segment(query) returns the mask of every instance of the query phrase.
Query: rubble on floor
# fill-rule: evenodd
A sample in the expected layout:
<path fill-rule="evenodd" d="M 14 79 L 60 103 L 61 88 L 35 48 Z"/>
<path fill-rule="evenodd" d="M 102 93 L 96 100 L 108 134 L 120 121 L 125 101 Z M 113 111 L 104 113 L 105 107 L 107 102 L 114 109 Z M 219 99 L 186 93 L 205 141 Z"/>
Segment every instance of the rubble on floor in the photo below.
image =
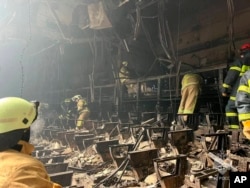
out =
<path fill-rule="evenodd" d="M 96 127 L 96 133 L 88 132 L 73 131 L 73 137 L 67 138 L 63 141 L 57 136 L 49 139 L 47 135 L 43 135 L 39 138 L 31 138 L 32 143 L 35 145 L 35 150 L 32 155 L 42 161 L 49 171 L 49 164 L 54 164 L 58 166 L 49 174 L 53 177 L 59 173 L 59 182 L 66 177 L 71 179 L 69 185 L 63 186 L 91 188 L 100 187 L 141 187 L 156 188 L 161 187 L 165 188 L 169 187 L 173 188 L 182 187 L 205 188 L 216 187 L 219 181 L 224 185 L 228 185 L 228 171 L 249 171 L 249 149 L 248 145 L 240 143 L 233 147 L 233 153 L 231 152 L 230 141 L 230 133 L 226 130 L 221 130 L 211 133 L 206 131 L 206 127 L 202 126 L 195 132 L 188 128 L 174 130 L 166 129 L 150 129 L 146 126 L 141 125 L 139 126 L 135 125 L 125 133 L 131 135 L 125 139 L 123 133 L 118 125 L 120 124 L 115 124 L 108 128 L 112 135 L 106 133 L 105 124 L 100 128 Z M 56 131 L 67 135 L 68 131 L 72 136 L 72 130 L 58 130 Z M 82 140 L 78 143 L 73 139 L 76 136 L 83 135 Z M 84 137 L 87 133 L 90 137 Z M 55 134 L 55 129 L 51 131 Z M 73 174 L 69 173 L 73 171 Z"/>

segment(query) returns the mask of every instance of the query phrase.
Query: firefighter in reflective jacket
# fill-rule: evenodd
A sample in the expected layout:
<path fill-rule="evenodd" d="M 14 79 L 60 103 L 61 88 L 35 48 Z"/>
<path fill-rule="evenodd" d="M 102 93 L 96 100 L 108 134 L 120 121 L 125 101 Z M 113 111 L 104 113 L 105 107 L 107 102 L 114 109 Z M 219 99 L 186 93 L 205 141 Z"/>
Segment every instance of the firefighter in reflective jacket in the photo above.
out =
<path fill-rule="evenodd" d="M 192 114 L 194 113 L 197 102 L 197 100 L 201 90 L 201 85 L 203 81 L 202 77 L 198 74 L 190 73 L 187 74 L 186 73 L 182 79 L 181 85 L 182 83 L 181 94 L 181 99 L 178 111 L 178 114 L 185 114 L 183 117 L 184 122 L 187 122 L 188 118 L 188 116 L 187 114 Z"/>
<path fill-rule="evenodd" d="M 239 120 L 243 126 L 243 134 L 247 137 L 245 138 L 250 139 L 250 70 L 244 74 L 240 80 L 240 84 L 237 91 L 236 98 L 236 105 L 238 112 L 238 116 Z M 250 52 L 248 55 L 250 60 Z"/>
<path fill-rule="evenodd" d="M 137 93 L 137 89 L 138 89 L 136 82 L 136 80 L 134 78 L 135 76 L 133 72 L 128 66 L 128 62 L 123 60 L 122 65 L 119 72 L 119 76 L 121 84 L 124 84 L 126 86 L 128 94 L 133 94 Z M 133 83 L 128 83 L 131 82 Z"/>
<path fill-rule="evenodd" d="M 88 119 L 89 119 L 90 111 L 88 107 L 87 108 L 87 103 L 85 99 L 83 99 L 81 95 L 77 95 L 73 97 L 72 100 L 77 103 L 77 107 L 78 117 L 76 121 L 76 129 L 79 130 L 84 128 L 85 121 Z"/>
<path fill-rule="evenodd" d="M 30 133 L 30 127 L 32 123 L 36 120 L 38 114 L 37 112 L 39 103 L 33 103 L 25 100 L 21 98 L 11 97 L 7 97 L 0 99 L 0 187 L 7 188 L 21 188 L 25 188 L 29 187 L 36 188 L 44 187 L 49 188 L 61 188 L 62 186 L 56 183 L 50 181 L 50 178 L 44 166 L 40 161 L 30 155 L 34 149 L 34 146 L 29 143 Z"/>
<path fill-rule="evenodd" d="M 225 110 L 227 119 L 229 124 L 229 128 L 232 129 L 239 129 L 239 125 L 238 112 L 235 103 L 236 98 L 236 94 L 239 84 L 241 76 L 247 71 L 250 70 L 250 64 L 247 59 L 248 56 L 250 52 L 250 44 L 245 44 L 241 46 L 240 51 L 240 56 L 241 58 L 234 61 L 232 65 L 230 67 L 224 80 L 224 82 L 222 86 L 222 96 L 226 97 L 230 95 L 230 97 L 226 106 Z"/>
<path fill-rule="evenodd" d="M 123 61 L 119 72 L 119 77 L 121 84 L 122 84 L 126 87 L 128 94 L 137 94 L 138 90 L 138 87 L 137 82 L 135 78 L 136 77 L 136 73 L 131 69 L 129 69 L 127 61 Z M 141 82 L 140 85 L 140 91 L 143 93 L 153 91 L 149 88 L 147 87 L 145 82 Z"/>

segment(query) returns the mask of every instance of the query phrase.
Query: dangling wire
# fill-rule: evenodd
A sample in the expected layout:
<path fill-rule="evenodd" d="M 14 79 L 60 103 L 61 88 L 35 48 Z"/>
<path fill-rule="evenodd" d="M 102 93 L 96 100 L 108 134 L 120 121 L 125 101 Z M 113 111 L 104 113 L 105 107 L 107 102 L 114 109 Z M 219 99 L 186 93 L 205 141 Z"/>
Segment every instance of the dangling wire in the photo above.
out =
<path fill-rule="evenodd" d="M 24 81 L 24 74 L 23 61 L 23 57 L 30 43 L 32 38 L 30 37 L 32 36 L 31 33 L 31 5 L 30 0 L 28 0 L 28 16 L 29 32 L 29 37 L 27 41 L 26 42 L 26 43 L 21 52 L 19 61 L 21 74 L 21 82 L 20 93 L 20 97 L 23 97 Z"/>
<path fill-rule="evenodd" d="M 23 95 L 24 81 L 24 72 L 23 63 L 22 62 L 24 53 L 26 49 L 26 45 L 22 50 L 21 54 L 20 55 L 20 60 L 19 60 L 21 75 L 21 80 L 20 93 L 20 97 L 24 96 Z"/>
<path fill-rule="evenodd" d="M 94 36 L 93 47 L 92 45 L 93 49 L 93 58 L 92 71 L 90 75 L 89 76 L 90 86 L 90 90 L 91 102 L 94 102 L 95 98 L 94 97 L 94 81 L 95 67 L 97 59 L 97 53 L 98 53 L 97 49 L 98 51 L 97 46 L 96 31 L 94 31 Z"/>
<path fill-rule="evenodd" d="M 166 34 L 166 29 L 164 17 L 164 3 L 163 1 L 159 1 L 158 6 L 158 10 L 159 14 L 158 19 L 158 32 L 160 43 L 165 54 L 170 61 L 171 59 L 171 57 L 169 51 L 168 53 L 168 48 L 169 48 L 167 39 Z"/>
<path fill-rule="evenodd" d="M 176 50 L 176 63 L 179 63 L 177 64 L 178 66 L 180 62 L 179 61 L 179 44 L 180 30 L 181 14 L 181 0 L 179 0 L 178 3 L 178 12 L 177 29 L 177 33 Z M 170 106 L 172 107 L 173 111 L 176 111 L 176 98 L 175 101 L 175 105 L 173 108 L 173 103 L 171 91 L 170 90 Z M 177 95 L 177 90 L 179 87 L 179 71 L 177 71 L 178 75 L 176 75 L 176 81 L 175 79 L 176 87 L 176 93 Z M 169 76 L 169 87 L 171 87 L 170 81 L 171 83 L 171 79 Z M 176 119 L 176 117 L 173 118 Z M 169 89 L 171 90 L 171 88 Z"/>
<path fill-rule="evenodd" d="M 178 55 L 179 51 L 179 43 L 180 29 L 180 25 L 181 11 L 181 0 L 179 0 L 178 9 L 178 18 L 177 23 L 178 21 L 177 27 L 178 25 L 177 30 L 177 34 L 176 49 L 176 60 L 178 63 L 179 56 L 178 58 L 179 54 Z"/>
<path fill-rule="evenodd" d="M 136 22 L 134 32 L 134 40 L 136 40 L 139 34 L 139 30 L 141 23 L 141 11 L 139 6 L 137 2 L 136 5 Z"/>
<path fill-rule="evenodd" d="M 228 29 L 229 42 L 228 47 L 228 53 L 230 59 L 232 55 L 232 52 L 234 52 L 236 48 L 235 49 L 234 34 L 234 4 L 233 0 L 227 0 L 228 14 L 229 18 Z"/>

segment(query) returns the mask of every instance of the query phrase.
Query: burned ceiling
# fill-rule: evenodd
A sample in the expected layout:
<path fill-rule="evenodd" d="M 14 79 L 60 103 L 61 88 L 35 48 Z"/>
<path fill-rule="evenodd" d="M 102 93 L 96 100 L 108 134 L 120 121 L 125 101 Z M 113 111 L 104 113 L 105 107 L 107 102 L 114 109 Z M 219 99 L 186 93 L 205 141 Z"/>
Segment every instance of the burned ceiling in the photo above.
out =
<path fill-rule="evenodd" d="M 236 49 L 242 42 L 248 40 L 250 31 L 246 24 L 250 5 L 249 1 L 243 0 L 239 2 L 210 0 L 98 0 L 15 0 L 11 1 L 1 0 L 0 9 L 0 46 L 1 60 L 0 64 L 1 78 L 2 96 L 23 94 L 31 98 L 37 97 L 44 98 L 44 93 L 55 93 L 56 91 L 65 97 L 65 91 L 70 90 L 79 91 L 80 88 L 90 86 L 90 82 L 99 85 L 114 83 L 118 78 L 117 73 L 121 62 L 125 60 L 129 62 L 129 66 L 135 71 L 138 78 L 173 73 L 179 61 L 184 69 L 186 64 L 198 68 L 215 64 L 225 64 L 230 53 Z M 14 71 L 15 75 L 6 82 L 5 77 Z"/>

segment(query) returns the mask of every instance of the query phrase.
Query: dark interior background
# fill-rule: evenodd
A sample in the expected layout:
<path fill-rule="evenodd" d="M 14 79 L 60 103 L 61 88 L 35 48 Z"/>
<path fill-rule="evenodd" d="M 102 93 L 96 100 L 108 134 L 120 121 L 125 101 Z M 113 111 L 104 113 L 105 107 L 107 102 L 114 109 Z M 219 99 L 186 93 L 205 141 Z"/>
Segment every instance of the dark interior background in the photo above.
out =
<path fill-rule="evenodd" d="M 174 74 L 180 75 L 191 69 L 202 70 L 202 76 L 213 82 L 214 78 L 218 79 L 217 69 L 222 67 L 225 73 L 229 62 L 238 55 L 238 50 L 241 44 L 249 41 L 250 30 L 249 28 L 250 2 L 246 0 L 237 1 L 199 0 L 130 0 L 126 1 L 116 0 L 89 1 L 85 0 L 60 0 L 42 1 L 15 0 L 11 1 L 4 1 L 0 6 L 0 97 L 11 96 L 21 96 L 31 100 L 35 99 L 45 102 L 58 104 L 63 100 L 76 94 L 80 94 L 89 99 L 91 91 L 84 88 L 115 84 L 118 79 L 118 72 L 122 61 L 129 61 L 129 66 L 135 73 L 137 80 L 155 76 Z M 103 28 L 92 28 L 88 25 L 92 14 L 88 10 L 89 5 L 101 3 L 101 9 L 93 14 L 97 15 L 103 10 L 105 21 L 110 23 L 110 28 L 105 24 L 100 24 Z M 166 85 L 171 84 L 171 88 L 178 88 L 180 78 L 179 79 L 166 80 Z M 106 96 L 112 95 L 113 89 L 103 91 Z M 93 98 L 93 105 L 99 104 L 98 96 Z M 149 86 L 153 86 L 155 82 L 148 82 Z M 97 90 L 94 95 L 99 95 Z M 113 109 L 112 105 L 108 108 Z M 114 102 L 115 98 L 110 100 Z"/>

